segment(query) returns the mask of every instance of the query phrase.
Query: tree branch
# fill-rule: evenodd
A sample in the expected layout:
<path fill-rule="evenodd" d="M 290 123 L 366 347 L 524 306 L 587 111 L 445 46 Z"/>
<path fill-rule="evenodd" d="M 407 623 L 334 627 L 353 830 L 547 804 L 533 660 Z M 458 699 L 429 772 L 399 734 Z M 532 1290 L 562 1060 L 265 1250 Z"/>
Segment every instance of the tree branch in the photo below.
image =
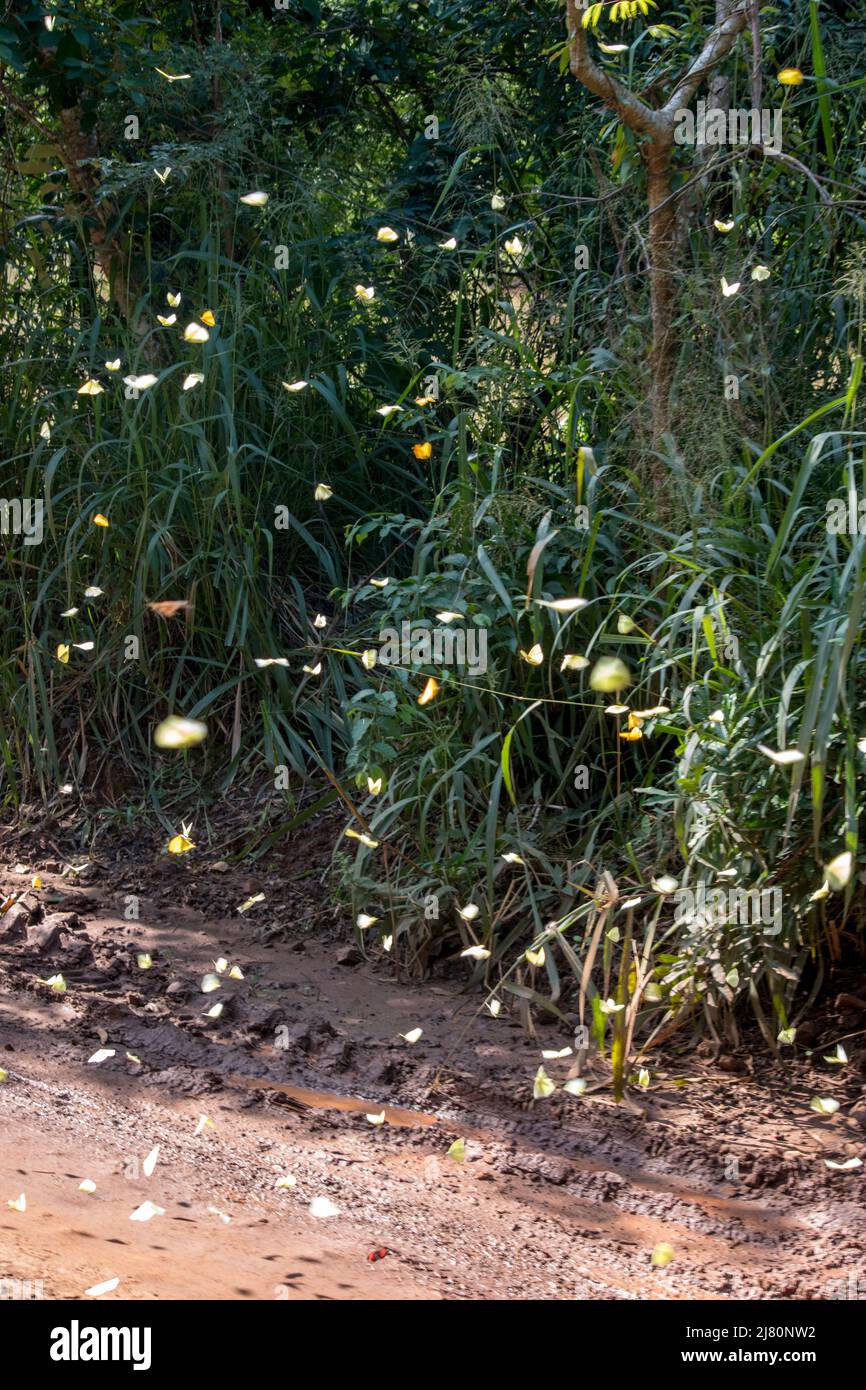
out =
<path fill-rule="evenodd" d="M 716 26 L 710 33 L 701 52 L 677 84 L 663 109 L 663 114 L 672 119 L 678 111 L 689 105 L 705 76 L 727 56 L 746 24 L 748 16 L 748 0 L 746 5 L 736 10 L 720 25 Z"/>
<path fill-rule="evenodd" d="M 752 145 L 747 149 L 749 154 L 775 159 L 787 167 L 802 174 L 816 187 L 823 203 L 827 206 L 832 206 L 832 199 L 823 184 L 810 168 L 799 160 L 792 156 L 764 145 Z"/>
<path fill-rule="evenodd" d="M 669 121 L 645 104 L 616 78 L 598 66 L 589 53 L 586 30 L 582 26 L 582 18 L 587 6 L 580 0 L 566 0 L 569 57 L 571 73 L 607 105 L 615 110 L 625 125 L 658 140 L 666 134 Z"/>
<path fill-rule="evenodd" d="M 56 135 L 50 130 L 22 103 L 7 90 L 5 86 L 0 85 L 0 104 L 13 110 L 27 123 L 31 125 L 40 133 L 47 143 L 56 143 Z M 3 64 L 0 68 L 0 78 L 5 78 L 7 68 Z"/>
<path fill-rule="evenodd" d="M 389 125 L 392 130 L 402 142 L 409 143 L 409 133 L 402 118 L 390 99 L 387 93 L 375 77 L 372 77 L 368 85 L 382 108 Z"/>

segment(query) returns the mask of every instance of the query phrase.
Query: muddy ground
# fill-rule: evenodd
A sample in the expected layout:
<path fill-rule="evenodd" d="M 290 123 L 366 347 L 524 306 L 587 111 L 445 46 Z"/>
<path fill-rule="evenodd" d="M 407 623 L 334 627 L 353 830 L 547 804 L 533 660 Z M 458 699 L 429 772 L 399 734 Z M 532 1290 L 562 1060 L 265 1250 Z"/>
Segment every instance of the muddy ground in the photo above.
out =
<path fill-rule="evenodd" d="M 490 1017 L 461 982 L 466 966 L 444 963 L 425 981 L 398 980 L 387 957 L 351 952 L 351 924 L 329 905 L 324 879 L 334 834 L 325 821 L 252 863 L 226 864 L 215 849 L 169 859 L 158 836 L 113 834 L 89 857 L 48 836 L 4 834 L 0 843 L 0 888 L 19 899 L 0 918 L 0 1159 L 0 1280 L 41 1280 L 45 1298 L 83 1299 L 86 1290 L 116 1277 L 115 1299 L 626 1299 L 822 1299 L 851 1274 L 866 1281 L 864 1167 L 836 1172 L 825 1164 L 866 1157 L 866 1006 L 830 997 L 793 1060 L 777 1066 L 759 1044 L 722 1056 L 690 1039 L 648 1060 L 653 1082 L 634 1110 L 615 1106 L 608 1091 L 532 1101 L 532 1082 L 543 1051 L 569 1046 L 569 1028 L 557 1020 L 527 1037 L 514 1016 Z M 244 976 L 203 995 L 199 983 L 221 955 Z M 823 1119 L 808 1107 L 815 1095 L 839 1099 L 837 1114 Z M 850 1063 L 834 1067 L 821 1057 L 843 1035 Z M 676 1255 L 664 1269 L 651 1267 L 651 1251 L 665 1241 Z M 128 1219 L 147 1200 L 164 1210 L 146 1222 Z M 544 1062 L 555 1081 L 567 1079 L 570 1059 Z M 337 1214 L 317 1218 L 310 1204 L 325 1197 Z M 237 905 L 260 891 L 266 899 L 241 915 Z M 68 986 L 61 995 L 42 982 L 59 973 Z M 466 1139 L 464 1162 L 447 1155 L 458 1138 Z M 125 918 L 132 896 L 139 898 L 139 920 Z M 418 1026 L 424 1033 L 414 1045 L 400 1037 Z M 142 1162 L 159 1146 L 151 1177 Z M 225 1005 L 219 1018 L 205 1017 L 216 1001 Z M 115 1055 L 89 1063 L 100 1048 Z M 26 1210 L 8 1206 L 24 1193 Z"/>

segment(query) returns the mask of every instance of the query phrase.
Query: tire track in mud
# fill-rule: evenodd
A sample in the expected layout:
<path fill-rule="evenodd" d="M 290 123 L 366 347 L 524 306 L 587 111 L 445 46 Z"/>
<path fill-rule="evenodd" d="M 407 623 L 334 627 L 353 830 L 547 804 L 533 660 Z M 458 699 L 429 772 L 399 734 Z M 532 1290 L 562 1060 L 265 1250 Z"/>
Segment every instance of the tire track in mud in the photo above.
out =
<path fill-rule="evenodd" d="M 239 1123 L 289 1130 L 274 1154 L 298 1178 L 305 1202 L 313 1195 L 328 1195 L 353 1223 L 367 1227 L 367 1242 L 399 1250 L 399 1261 L 430 1285 L 422 1296 L 509 1298 L 721 1298 L 745 1294 L 766 1263 L 755 1239 L 746 1238 L 744 1220 L 761 1229 L 771 1250 L 797 1224 L 785 1217 L 688 1189 L 678 1181 L 674 1202 L 657 1174 L 615 1172 L 590 1159 L 564 1161 L 530 1145 L 503 1144 L 494 1131 L 473 1126 L 480 1154 L 461 1168 L 440 1158 L 459 1123 L 445 1116 L 437 1156 L 431 1155 L 428 1131 L 399 1131 L 401 1142 L 385 1144 L 344 1111 L 305 1111 L 265 1106 L 237 1111 L 232 1088 L 221 1085 L 195 1098 L 144 1100 L 144 1114 L 135 1118 L 149 1088 L 146 1079 L 101 1071 L 91 1079 L 81 1047 L 73 1048 L 79 1056 L 61 1065 L 65 1133 L 72 1128 L 89 1147 L 107 1137 L 109 1149 L 119 1132 L 130 1134 L 125 1153 L 144 1152 L 160 1141 L 171 1170 L 197 1163 L 193 1184 L 200 1203 L 272 1203 L 273 1163 L 263 1175 L 258 1151 L 250 1153 L 249 1135 L 235 1132 Z M 205 1149 L 191 1142 L 194 1112 L 216 1103 L 230 1115 L 230 1132 Z M 649 1271 L 648 1252 L 662 1238 L 672 1243 L 689 1268 Z M 48 1090 L 30 1087 L 40 1113 L 56 1092 L 58 1082 L 33 1075 L 34 1057 L 26 1057 L 31 1080 L 42 1080 Z M 186 1039 L 200 1067 L 212 1061 L 211 1052 L 237 1051 Z M 143 1049 L 152 1028 L 134 1022 L 123 1039 Z M 31 1115 L 26 1082 L 3 1092 Z M 454 1263 L 471 1265 L 475 1284 L 464 1283 L 447 1267 Z M 746 1248 L 726 1277 L 719 1278 L 738 1243 Z M 185 1134 L 179 1134 L 174 1112 L 178 1104 L 188 1117 Z M 227 1188 L 225 1174 L 238 1175 Z M 718 1219 L 708 1224 L 708 1207 Z"/>
<path fill-rule="evenodd" d="M 0 937 L 0 1056 L 11 1077 L 0 1089 L 0 1177 L 10 1196 L 33 1183 L 32 1211 L 0 1217 L 0 1256 L 30 1265 L 47 1260 L 67 1298 L 106 1276 L 103 1247 L 126 1258 L 134 1297 L 274 1297 L 275 1239 L 296 1276 L 278 1296 L 291 1298 L 630 1299 L 820 1297 L 829 1279 L 863 1267 L 864 1218 L 852 1183 L 831 1188 L 782 1154 L 762 1191 L 724 1180 L 721 1159 L 730 1153 L 727 1112 L 708 1110 L 682 1123 L 661 1096 L 649 1098 L 645 1120 L 616 1109 L 602 1096 L 576 1103 L 560 1094 L 540 1104 L 526 1099 L 540 1044 L 514 1029 L 476 1018 L 456 1068 L 447 1045 L 466 1001 L 455 986 L 408 986 L 337 966 L 326 945 L 255 945 L 242 921 L 179 920 L 177 908 L 135 928 L 82 902 L 86 916 L 51 954 L 35 939 Z M 216 1024 L 202 1017 L 198 981 L 218 949 L 243 962 L 245 981 L 224 991 L 226 1015 Z M 757 1092 L 740 1080 L 724 1095 L 737 1111 L 737 1148 L 750 1158 Z M 157 1187 L 123 1176 L 127 1165 L 160 1143 Z M 142 1227 L 127 1222 L 132 1207 L 151 1194 L 167 1213 Z M 341 1211 L 332 1222 L 316 1222 L 307 1209 L 314 1196 L 327 1196 Z M 69 992 L 53 998 L 35 981 L 63 966 Z M 650 1268 L 650 1252 L 662 1240 L 674 1245 L 676 1260 L 663 1271 Z M 77 1194 L 77 1174 L 98 1180 L 98 1204 Z M 422 1043 L 409 1049 L 399 1036 L 416 1023 L 425 1027 Z M 86 1062 L 98 1045 L 115 1048 L 115 1057 L 94 1068 Z M 203 1142 L 192 1133 L 202 1111 L 214 1121 Z M 466 1162 L 446 1157 L 457 1137 L 466 1139 Z M 139 949 L 153 951 L 154 969 L 135 971 Z M 389 1257 L 371 1267 L 365 1257 L 375 1246 L 388 1248 Z M 287 1172 L 298 1186 L 277 1193 L 274 1181 Z M 372 1127 L 364 1115 L 385 1110 L 384 1124 Z M 212 1215 L 212 1208 L 230 1208 L 229 1225 Z M 280 1029 L 288 1040 L 284 1051 L 272 1040 Z M 774 1146 L 763 1129 L 758 1152 Z"/>

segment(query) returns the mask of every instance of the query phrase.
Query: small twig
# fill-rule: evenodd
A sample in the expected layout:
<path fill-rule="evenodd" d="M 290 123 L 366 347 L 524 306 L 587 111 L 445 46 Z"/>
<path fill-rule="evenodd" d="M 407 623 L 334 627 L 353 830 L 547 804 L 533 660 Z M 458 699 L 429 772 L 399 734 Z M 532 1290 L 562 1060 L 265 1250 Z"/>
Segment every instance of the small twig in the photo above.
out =
<path fill-rule="evenodd" d="M 777 159 L 786 166 L 798 172 L 811 181 L 818 191 L 823 203 L 827 206 L 832 206 L 832 201 L 823 184 L 818 178 L 804 163 L 792 156 L 772 149 L 765 145 L 750 145 L 747 153 L 761 154 L 765 157 Z"/>

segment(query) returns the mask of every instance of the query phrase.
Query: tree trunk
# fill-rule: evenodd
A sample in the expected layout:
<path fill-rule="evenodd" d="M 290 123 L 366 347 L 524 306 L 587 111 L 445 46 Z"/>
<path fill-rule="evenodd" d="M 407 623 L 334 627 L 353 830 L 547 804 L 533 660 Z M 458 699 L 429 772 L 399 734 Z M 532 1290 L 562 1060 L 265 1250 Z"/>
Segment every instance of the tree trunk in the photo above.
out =
<path fill-rule="evenodd" d="M 666 471 L 661 452 L 663 437 L 670 432 L 670 402 L 676 352 L 674 328 L 676 297 L 676 263 L 678 217 L 672 190 L 672 159 L 676 113 L 688 106 L 703 82 L 714 78 L 718 65 L 731 51 L 747 21 L 747 8 L 753 0 L 716 0 L 716 24 L 684 74 L 678 79 L 661 110 L 650 106 L 592 58 L 582 20 L 587 16 L 587 0 L 566 0 L 566 18 L 570 67 L 573 75 L 604 103 L 632 131 L 646 138 L 642 152 L 647 174 L 652 342 L 651 357 L 651 429 L 653 456 L 651 470 L 655 484 L 663 485 Z M 715 86 L 715 101 L 725 98 L 721 80 Z"/>
<path fill-rule="evenodd" d="M 143 340 L 141 353 L 150 362 L 158 359 L 156 341 L 147 338 L 151 327 L 146 317 L 136 311 L 140 290 L 132 275 L 128 254 L 118 239 L 116 231 L 109 232 L 110 222 L 117 212 L 113 204 L 96 202 L 96 183 L 89 164 L 97 155 L 96 133 L 85 134 L 82 129 L 80 108 L 74 106 L 60 110 L 60 147 L 68 175 L 70 188 L 77 200 L 77 210 L 83 221 L 89 222 L 88 235 L 97 265 L 105 276 L 116 307 L 136 336 Z"/>
<path fill-rule="evenodd" d="M 675 274 L 676 270 L 677 219 L 675 203 L 672 194 L 672 145 L 670 141 L 647 143 L 643 150 L 647 172 L 647 198 L 649 210 L 649 261 L 652 337 L 651 364 L 651 446 L 653 450 L 652 473 L 656 483 L 664 477 L 664 463 L 658 455 L 662 447 L 663 436 L 670 433 L 670 399 L 673 380 L 676 346 L 673 326 L 676 296 Z"/>

